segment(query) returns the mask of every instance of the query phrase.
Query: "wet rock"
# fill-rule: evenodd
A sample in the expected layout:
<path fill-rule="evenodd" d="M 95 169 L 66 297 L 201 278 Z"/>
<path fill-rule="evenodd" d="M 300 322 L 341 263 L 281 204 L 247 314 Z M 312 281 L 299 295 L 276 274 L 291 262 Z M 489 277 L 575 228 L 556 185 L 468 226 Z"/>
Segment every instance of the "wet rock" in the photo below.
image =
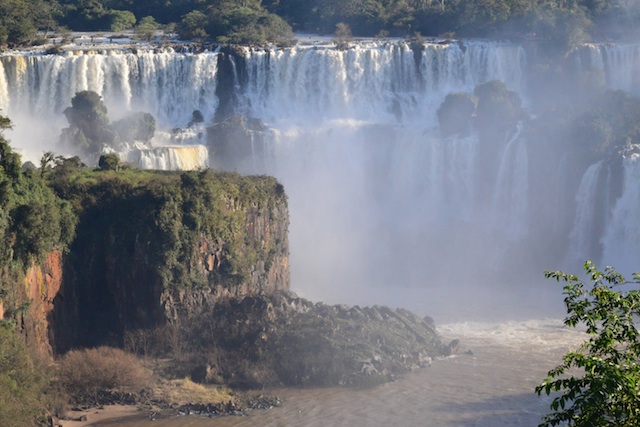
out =
<path fill-rule="evenodd" d="M 194 332 L 190 339 L 199 342 L 205 342 L 204 337 L 197 336 L 196 330 L 207 330 L 209 341 L 216 345 L 208 351 L 216 354 L 216 363 L 208 362 L 209 369 L 219 369 L 215 373 L 231 386 L 251 388 L 282 385 L 299 386 L 361 386 L 381 383 L 416 368 L 429 366 L 432 358 L 448 356 L 457 350 L 457 343 L 445 344 L 432 326 L 411 312 L 383 307 L 364 307 L 332 306 L 319 303 L 314 304 L 300 298 L 289 292 L 277 292 L 273 294 L 247 297 L 241 300 L 229 300 L 219 304 L 214 310 L 200 314 L 193 319 Z"/>

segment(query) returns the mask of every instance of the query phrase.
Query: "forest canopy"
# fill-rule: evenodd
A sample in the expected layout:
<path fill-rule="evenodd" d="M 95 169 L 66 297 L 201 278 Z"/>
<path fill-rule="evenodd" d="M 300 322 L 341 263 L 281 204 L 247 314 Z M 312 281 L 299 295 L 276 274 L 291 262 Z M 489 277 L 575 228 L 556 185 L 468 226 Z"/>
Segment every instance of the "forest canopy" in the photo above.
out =
<path fill-rule="evenodd" d="M 562 49 L 593 38 L 611 40 L 634 37 L 639 33 L 640 4 L 623 0 L 575 0 L 571 1 L 549 0 L 266 0 L 177 0 L 169 2 L 158 0 L 139 1 L 127 0 L 0 0 L 0 45 L 16 46 L 36 42 L 39 32 L 65 28 L 76 31 L 121 31 L 151 20 L 169 28 L 176 28 L 182 37 L 235 43 L 256 44 L 281 41 L 292 37 L 292 31 L 326 34 L 333 34 L 338 23 L 348 24 L 354 36 L 436 36 L 451 34 L 468 37 L 534 38 L 555 43 Z"/>

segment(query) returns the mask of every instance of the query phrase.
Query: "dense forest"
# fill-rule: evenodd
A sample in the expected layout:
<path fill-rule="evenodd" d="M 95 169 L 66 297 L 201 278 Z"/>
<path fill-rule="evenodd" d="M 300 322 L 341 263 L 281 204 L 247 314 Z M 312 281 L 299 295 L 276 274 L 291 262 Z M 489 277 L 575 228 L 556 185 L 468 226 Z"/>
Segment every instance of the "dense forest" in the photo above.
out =
<path fill-rule="evenodd" d="M 615 40 L 636 35 L 640 11 L 640 3 L 629 0 L 436 0 L 215 0 L 137 1 L 129 0 L 0 0 L 0 45 L 16 46 L 38 42 L 38 31 L 121 31 L 133 28 L 143 39 L 157 29 L 176 31 L 182 38 L 212 40 L 220 42 L 260 44 L 268 42 L 289 43 L 293 38 L 293 31 L 326 34 L 334 34 L 338 23 L 346 24 L 354 36 L 403 37 L 457 35 L 467 37 L 531 38 L 550 41 L 564 48 L 592 39 Z"/>

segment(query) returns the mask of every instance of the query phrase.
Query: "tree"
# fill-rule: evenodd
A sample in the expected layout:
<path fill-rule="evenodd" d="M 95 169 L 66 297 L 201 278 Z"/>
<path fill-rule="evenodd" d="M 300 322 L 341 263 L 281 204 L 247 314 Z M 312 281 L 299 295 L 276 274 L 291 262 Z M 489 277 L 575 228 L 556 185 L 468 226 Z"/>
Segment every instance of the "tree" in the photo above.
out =
<path fill-rule="evenodd" d="M 49 380 L 44 372 L 35 365 L 14 327 L 7 322 L 0 320 L 0 403 L 0 426 L 28 427 L 40 424 L 44 419 L 44 393 L 49 384 Z"/>
<path fill-rule="evenodd" d="M 107 109 L 100 95 L 92 91 L 80 91 L 74 96 L 71 101 L 72 106 L 63 111 L 71 127 L 63 129 L 61 140 L 81 149 L 88 153 L 99 152 L 103 144 L 112 144 L 117 136 L 115 132 L 108 127 L 109 120 L 107 113 Z"/>
<path fill-rule="evenodd" d="M 510 91 L 504 83 L 496 80 L 492 80 L 478 85 L 474 88 L 474 94 L 477 99 L 477 103 L 476 116 L 477 114 L 476 126 L 482 134 L 490 135 L 494 138 L 513 127 L 522 116 L 521 100 L 517 92 Z"/>
<path fill-rule="evenodd" d="M 154 135 L 156 128 L 156 120 L 150 113 L 138 112 L 129 115 L 113 123 L 111 125 L 122 141 L 132 142 L 135 141 L 140 141 L 149 142 Z"/>
<path fill-rule="evenodd" d="M 275 42 L 284 44 L 289 43 L 293 36 L 291 28 L 283 19 L 276 15 L 271 14 L 267 11 L 257 1 L 244 2 L 240 5 L 230 2 L 222 2 L 207 9 L 208 24 L 206 30 L 210 37 L 221 43 L 260 45 L 270 42 Z"/>
<path fill-rule="evenodd" d="M 548 372 L 548 378 L 535 388 L 538 395 L 557 393 L 550 406 L 553 412 L 545 416 L 539 427 L 566 425 L 574 427 L 595 427 L 606 426 L 627 427 L 636 426 L 640 417 L 640 335 L 636 324 L 640 310 L 640 289 L 622 290 L 623 286 L 640 285 L 640 274 L 634 273 L 633 280 L 628 281 L 610 266 L 601 272 L 589 260 L 584 265 L 586 279 L 560 272 L 546 271 L 545 276 L 564 283 L 565 303 L 568 315 L 563 322 L 570 327 L 585 325 L 589 339 L 578 349 L 567 353 L 562 364 Z M 580 376 L 574 373 L 580 371 Z"/>
<path fill-rule="evenodd" d="M 136 24 L 136 20 L 135 16 L 132 12 L 128 11 L 118 10 L 110 10 L 108 14 L 110 22 L 110 31 L 123 31 L 127 29 L 132 28 Z"/>
<path fill-rule="evenodd" d="M 449 93 L 446 97 L 437 112 L 441 133 L 443 136 L 460 135 L 464 136 L 469 134 L 470 130 L 472 117 L 476 109 L 477 99 L 472 95 L 468 93 Z"/>
<path fill-rule="evenodd" d="M 113 153 L 105 154 L 100 156 L 99 160 L 98 165 L 101 170 L 113 170 L 117 171 L 120 167 L 120 159 L 118 155 Z"/>
<path fill-rule="evenodd" d="M 208 24 L 208 18 L 202 11 L 192 11 L 182 17 L 182 20 L 178 26 L 178 34 L 181 39 L 198 39 L 207 38 L 208 35 L 205 29 Z"/>
<path fill-rule="evenodd" d="M 24 0 L 0 0 L 0 46 L 8 45 L 12 46 L 24 44 L 35 38 L 37 30 L 29 3 Z"/>
<path fill-rule="evenodd" d="M 136 27 L 135 32 L 138 37 L 147 41 L 151 41 L 154 36 L 156 31 L 160 26 L 155 20 L 152 16 L 147 16 L 142 18 Z"/>
<path fill-rule="evenodd" d="M 351 29 L 349 25 L 343 22 L 340 22 L 336 24 L 335 36 L 334 41 L 336 45 L 339 50 L 343 50 L 348 49 L 350 41 L 352 41 L 352 34 Z"/>

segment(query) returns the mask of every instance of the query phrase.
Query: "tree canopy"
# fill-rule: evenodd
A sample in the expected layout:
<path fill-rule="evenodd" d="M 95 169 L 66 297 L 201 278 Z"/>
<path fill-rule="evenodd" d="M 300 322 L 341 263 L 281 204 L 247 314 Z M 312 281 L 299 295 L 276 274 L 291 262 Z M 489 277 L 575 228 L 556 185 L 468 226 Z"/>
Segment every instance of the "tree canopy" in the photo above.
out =
<path fill-rule="evenodd" d="M 593 263 L 587 261 L 584 267 L 586 279 L 561 272 L 547 271 L 545 276 L 564 283 L 565 303 L 568 315 L 563 322 L 570 327 L 585 326 L 589 339 L 579 349 L 568 352 L 559 366 L 549 371 L 548 376 L 535 390 L 539 394 L 554 395 L 550 414 L 544 417 L 541 427 L 564 425 L 575 427 L 601 427 L 606 426 L 627 427 L 636 426 L 640 415 L 640 335 L 637 325 L 640 303 L 640 290 L 636 289 L 640 281 L 640 276 L 636 273 L 631 281 L 627 281 L 624 276 L 609 266 L 603 271 L 598 270 Z"/>
<path fill-rule="evenodd" d="M 146 28 L 151 19 L 160 25 L 177 24 L 180 35 L 185 38 L 210 39 L 223 42 L 255 44 L 280 41 L 291 36 L 291 30 L 333 35 L 338 22 L 349 26 L 355 36 L 374 36 L 378 35 L 409 36 L 419 33 L 425 36 L 438 36 L 445 33 L 469 37 L 531 37 L 563 50 L 594 37 L 609 40 L 637 35 L 640 18 L 640 4 L 623 0 L 577 0 L 569 2 L 557 0 L 281 0 L 175 0 L 170 2 L 161 0 L 136 1 L 126 0 L 0 0 L 0 45 L 18 45 L 32 42 L 36 37 L 37 30 L 50 30 L 61 26 L 80 31 L 120 31 L 133 27 L 137 21 L 140 32 Z"/>

